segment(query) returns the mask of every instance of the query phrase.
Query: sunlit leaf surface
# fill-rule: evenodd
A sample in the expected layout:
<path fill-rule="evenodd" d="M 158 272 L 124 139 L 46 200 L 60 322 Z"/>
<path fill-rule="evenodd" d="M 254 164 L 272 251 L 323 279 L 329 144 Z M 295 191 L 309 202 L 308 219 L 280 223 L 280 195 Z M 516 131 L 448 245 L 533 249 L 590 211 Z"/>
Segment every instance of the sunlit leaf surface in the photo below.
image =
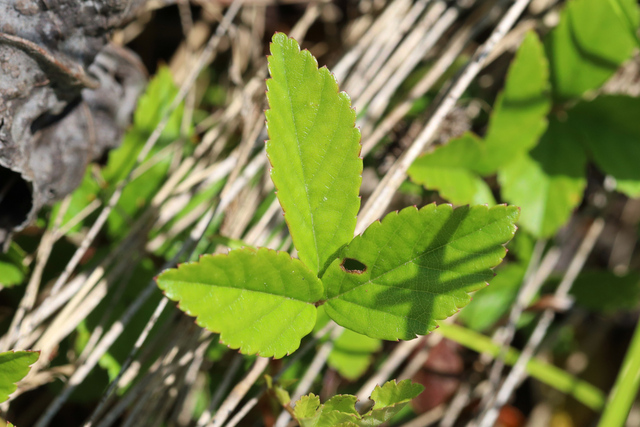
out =
<path fill-rule="evenodd" d="M 296 41 L 279 32 L 273 38 L 269 60 L 271 79 L 267 81 L 269 109 L 266 113 L 269 138 L 266 150 L 272 165 L 271 174 L 292 237 L 300 258 L 315 274 L 319 273 L 339 248 L 351 240 L 355 229 L 356 217 L 360 204 L 359 193 L 363 161 L 359 158 L 360 146 L 360 132 L 355 126 L 355 112 L 350 105 L 350 99 L 346 93 L 340 92 L 334 76 L 325 68 L 318 69 L 316 60 L 307 50 L 301 51 Z"/>
<path fill-rule="evenodd" d="M 389 214 L 380 222 L 375 222 L 360 236 L 356 237 L 331 265 L 323 277 L 323 282 L 326 289 L 326 312 L 338 324 L 371 337 L 390 340 L 411 339 L 429 332 L 437 326 L 437 321 L 449 317 L 470 301 L 468 293 L 482 288 L 493 275 L 491 268 L 499 264 L 506 253 L 504 246 L 513 236 L 519 211 L 516 207 L 498 206 L 491 208 L 485 206 L 463 207 L 454 210 L 450 205 L 431 204 L 419 210 L 413 207 Z"/>
<path fill-rule="evenodd" d="M 179 302 L 179 308 L 192 316 L 196 316 L 198 324 L 213 332 L 220 333 L 220 340 L 231 347 L 245 353 L 279 358 L 296 350 L 299 346 L 300 340 L 312 330 L 316 320 L 316 308 L 314 304 L 322 295 L 322 285 L 315 275 L 298 260 L 291 258 L 289 254 L 262 248 L 258 250 L 244 248 L 224 254 L 203 256 L 198 262 L 184 264 L 175 269 L 167 270 L 158 277 L 157 282 L 168 298 Z"/>

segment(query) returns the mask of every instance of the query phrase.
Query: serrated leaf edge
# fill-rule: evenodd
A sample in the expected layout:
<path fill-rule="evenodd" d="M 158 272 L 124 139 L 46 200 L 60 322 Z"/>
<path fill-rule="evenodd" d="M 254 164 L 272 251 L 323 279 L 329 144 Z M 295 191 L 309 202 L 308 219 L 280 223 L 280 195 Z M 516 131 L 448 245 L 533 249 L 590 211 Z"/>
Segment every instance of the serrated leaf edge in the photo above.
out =
<path fill-rule="evenodd" d="M 277 36 L 282 35 L 288 40 L 293 41 L 299 52 L 307 55 L 313 62 L 317 70 L 321 72 L 322 68 L 326 70 L 328 76 L 331 77 L 333 84 L 332 84 L 338 96 L 344 96 L 348 102 L 349 109 L 352 113 L 353 124 L 353 128 L 358 131 L 359 139 L 358 143 L 359 149 L 357 157 L 362 160 L 362 155 L 361 131 L 356 125 L 356 111 L 351 102 L 351 97 L 345 91 L 341 91 L 336 76 L 326 66 L 320 67 L 314 55 L 306 49 L 301 49 L 299 43 L 294 38 L 289 37 L 285 34 L 280 32 L 276 32 L 271 40 L 273 40 Z M 319 267 L 319 271 L 318 275 L 321 276 L 323 272 L 323 265 L 325 269 L 329 265 L 331 260 L 326 260 L 323 262 L 320 260 L 318 248 L 318 240 L 315 234 L 313 234 L 316 253 L 316 261 Z M 289 222 L 286 215 L 286 208 L 280 204 L 282 210 L 283 210 L 285 221 L 289 230 L 291 230 Z M 274 167 L 272 160 L 267 151 L 267 157 L 271 167 L 270 174 Z M 307 205 L 311 208 L 308 192 L 305 185 L 305 193 L 307 200 Z M 363 166 L 360 162 L 360 171 L 359 175 L 361 184 L 362 180 Z M 271 140 L 271 136 L 267 125 L 267 131 L 269 138 L 265 143 L 266 146 Z M 356 191 L 358 200 L 362 200 L 359 192 L 359 185 Z M 297 249 L 295 238 L 290 232 L 294 246 Z M 278 195 L 278 187 L 274 181 L 275 194 Z M 310 212 L 312 227 L 314 223 L 313 213 Z M 270 77 L 265 80 L 268 81 L 274 79 Z M 270 111 L 272 108 L 268 108 L 265 112 Z M 267 94 L 267 100 L 269 91 L 264 92 Z M 340 249 L 339 249 L 335 253 L 339 253 Z M 271 41 L 270 46 L 274 43 Z M 280 202 L 279 197 L 278 200 Z"/>
<path fill-rule="evenodd" d="M 456 209 L 450 204 L 446 204 L 436 205 L 436 203 L 431 203 L 419 209 L 415 206 L 410 206 L 399 211 L 395 211 L 388 214 L 381 220 L 378 220 L 372 224 L 364 231 L 362 235 L 357 236 L 353 239 L 352 243 L 358 239 L 364 238 L 369 230 L 382 226 L 386 219 L 394 215 L 398 216 L 411 209 L 415 209 L 419 212 L 434 205 L 433 210 L 449 208 L 452 212 Z M 470 233 L 457 237 L 456 239 L 422 253 L 418 256 L 406 262 L 405 264 L 413 261 L 432 252 L 443 248 L 463 238 L 465 238 L 482 230 L 482 227 Z M 391 270 L 386 271 L 382 274 L 362 283 L 347 291 L 331 297 L 327 299 L 328 302 L 374 281 L 394 270 L 398 267 Z M 516 208 L 519 212 L 520 208 L 505 204 L 500 204 L 489 208 L 487 205 L 476 205 L 472 206 L 466 205 L 471 209 L 486 208 L 488 211 L 496 209 L 505 209 L 511 207 Z M 518 228 L 514 222 L 513 229 L 511 234 L 512 238 Z M 497 220 L 490 223 L 485 224 L 486 227 L 500 221 Z M 505 247 L 510 239 L 500 245 Z M 488 268 L 493 269 L 503 261 Z M 506 247 L 505 254 L 501 258 L 506 255 Z"/>

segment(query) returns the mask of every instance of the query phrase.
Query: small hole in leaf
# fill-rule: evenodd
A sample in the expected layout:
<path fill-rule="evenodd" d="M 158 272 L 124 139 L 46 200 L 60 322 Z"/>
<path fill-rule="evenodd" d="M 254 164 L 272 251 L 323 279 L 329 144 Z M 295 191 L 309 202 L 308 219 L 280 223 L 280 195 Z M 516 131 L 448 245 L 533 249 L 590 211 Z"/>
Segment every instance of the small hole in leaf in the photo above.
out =
<path fill-rule="evenodd" d="M 344 258 L 341 264 L 342 270 L 348 273 L 362 274 L 367 270 L 367 266 L 361 262 L 355 259 L 348 258 Z"/>

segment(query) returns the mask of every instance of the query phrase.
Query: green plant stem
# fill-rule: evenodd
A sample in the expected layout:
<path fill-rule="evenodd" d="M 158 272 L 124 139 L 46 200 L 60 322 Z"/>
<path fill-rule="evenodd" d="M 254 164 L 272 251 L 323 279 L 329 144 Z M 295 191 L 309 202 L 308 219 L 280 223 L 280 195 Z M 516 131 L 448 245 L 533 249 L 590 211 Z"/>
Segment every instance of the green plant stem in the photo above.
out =
<path fill-rule="evenodd" d="M 573 376 L 565 371 L 554 366 L 533 358 L 527 365 L 526 370 L 530 376 L 558 390 L 571 395 L 577 400 L 594 411 L 600 411 L 604 408 L 605 398 L 604 393 L 594 386 Z M 441 323 L 437 331 L 447 338 L 480 353 L 486 353 L 496 357 L 500 354 L 501 348 L 488 337 L 458 325 Z M 518 350 L 510 347 L 506 354 L 505 363 L 511 366 L 515 364 L 520 354 Z M 640 358 L 640 345 L 635 344 L 638 348 L 636 365 L 632 365 L 638 369 Z M 599 424 L 603 426 L 616 426 L 613 424 Z M 627 410 L 631 402 L 629 400 Z"/>
<path fill-rule="evenodd" d="M 638 392 L 640 384 L 640 321 L 636 328 L 630 345 L 615 383 L 610 393 L 604 413 L 598 425 L 600 427 L 611 427 L 624 426 L 631 406 Z"/>

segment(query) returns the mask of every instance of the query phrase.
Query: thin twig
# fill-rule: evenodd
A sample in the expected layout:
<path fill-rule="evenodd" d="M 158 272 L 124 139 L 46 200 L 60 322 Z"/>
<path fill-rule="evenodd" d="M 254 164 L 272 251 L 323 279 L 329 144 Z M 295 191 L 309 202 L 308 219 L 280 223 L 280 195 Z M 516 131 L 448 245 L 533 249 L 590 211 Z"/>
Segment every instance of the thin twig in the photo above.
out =
<path fill-rule="evenodd" d="M 234 1 L 230 6 L 214 35 L 210 40 L 178 92 L 165 112 L 164 116 L 145 143 L 136 160 L 136 165 L 144 160 L 155 145 L 169 121 L 171 114 L 184 99 L 204 66 L 212 60 L 221 39 L 228 29 L 231 23 L 241 6 L 242 1 Z M 103 209 L 76 251 L 55 283 L 50 294 L 55 295 L 66 282 L 92 243 L 106 221 L 114 207 L 120 198 L 125 187 L 130 180 L 132 171 L 130 171 L 125 179 L 119 183 L 109 201 Z"/>
<path fill-rule="evenodd" d="M 489 38 L 476 52 L 468 65 L 454 83 L 447 95 L 439 105 L 423 130 L 408 150 L 396 161 L 387 174 L 381 181 L 367 202 L 358 218 L 358 223 L 356 229 L 356 234 L 362 233 L 369 225 L 383 214 L 393 195 L 406 178 L 406 172 L 415 159 L 420 155 L 432 140 L 448 113 L 454 108 L 456 103 L 484 65 L 486 58 L 513 25 L 528 5 L 531 0 L 517 0 L 499 23 Z"/>
<path fill-rule="evenodd" d="M 479 427 L 490 427 L 494 425 L 500 410 L 510 397 L 526 371 L 526 366 L 535 353 L 540 343 L 544 337 L 555 316 L 555 312 L 552 308 L 548 308 L 544 312 L 521 354 L 497 394 L 494 402 L 480 419 Z M 582 269 L 598 238 L 604 228 L 605 222 L 602 218 L 597 218 L 592 224 L 571 262 L 563 279 L 555 292 L 554 297 L 560 300 L 565 300 L 576 278 Z"/>
<path fill-rule="evenodd" d="M 197 423 L 197 427 L 205 427 L 210 421 L 224 395 L 231 384 L 231 382 L 236 375 L 244 359 L 242 355 L 238 354 L 234 356 L 234 357 L 230 365 L 226 369 L 225 375 L 220 383 L 216 387 L 216 392 L 212 397 L 208 407 L 201 415 Z"/>
<path fill-rule="evenodd" d="M 308 368 L 291 396 L 291 401 L 295 403 L 301 396 L 308 392 L 317 376 L 324 367 L 334 345 L 334 341 L 340 336 L 344 330 L 341 326 L 335 325 L 332 330 L 329 340 L 321 345 Z M 274 427 L 286 427 L 292 417 L 287 411 L 283 411 L 275 422 Z"/>
<path fill-rule="evenodd" d="M 523 312 L 531 303 L 534 297 L 552 272 L 559 259 L 561 254 L 560 250 L 554 247 L 550 249 L 539 264 L 537 263 L 547 241 L 542 240 L 537 242 L 526 272 L 524 284 L 520 289 L 513 305 L 511 309 L 507 323 L 502 329 L 497 332 L 494 341 L 501 346 L 501 350 L 492 367 L 489 376 L 489 382 L 490 390 L 483 394 L 482 400 L 480 404 L 480 408 L 485 408 L 488 404 L 499 384 L 505 364 L 505 359 L 515 334 L 518 322 Z"/>
<path fill-rule="evenodd" d="M 403 341 L 399 342 L 384 363 L 378 368 L 373 376 L 363 384 L 356 394 L 359 401 L 357 407 L 362 408 L 370 403 L 368 399 L 374 389 L 378 385 L 383 385 L 393 373 L 408 357 L 418 345 L 423 344 L 425 339 L 421 337 L 408 341 Z"/>
<path fill-rule="evenodd" d="M 229 395 L 222 404 L 213 420 L 209 423 L 208 427 L 221 427 L 234 409 L 261 375 L 268 365 L 270 360 L 269 358 L 258 357 L 251 369 L 247 374 L 233 389 Z"/>
<path fill-rule="evenodd" d="M 51 229 L 47 229 L 43 235 L 37 251 L 35 268 L 26 287 L 24 295 L 13 318 L 8 330 L 0 346 L 0 351 L 7 351 L 17 338 L 19 329 L 26 313 L 32 309 L 35 304 L 43 272 L 52 250 L 54 244 L 56 240 L 55 236 L 70 203 L 71 197 L 67 196 L 62 204 L 54 221 L 54 225 Z"/>
<path fill-rule="evenodd" d="M 399 121 L 410 111 L 416 100 L 424 96 L 437 82 L 451 66 L 475 34 L 486 27 L 491 18 L 491 14 L 480 13 L 484 10 L 484 5 L 480 10 L 473 13 L 470 17 L 454 35 L 445 47 L 437 60 L 427 73 L 410 92 L 406 99 L 392 110 L 376 127 L 371 134 L 368 130 L 368 121 L 363 126 L 363 141 L 362 154 L 367 155 L 384 136 L 388 134 Z"/>

